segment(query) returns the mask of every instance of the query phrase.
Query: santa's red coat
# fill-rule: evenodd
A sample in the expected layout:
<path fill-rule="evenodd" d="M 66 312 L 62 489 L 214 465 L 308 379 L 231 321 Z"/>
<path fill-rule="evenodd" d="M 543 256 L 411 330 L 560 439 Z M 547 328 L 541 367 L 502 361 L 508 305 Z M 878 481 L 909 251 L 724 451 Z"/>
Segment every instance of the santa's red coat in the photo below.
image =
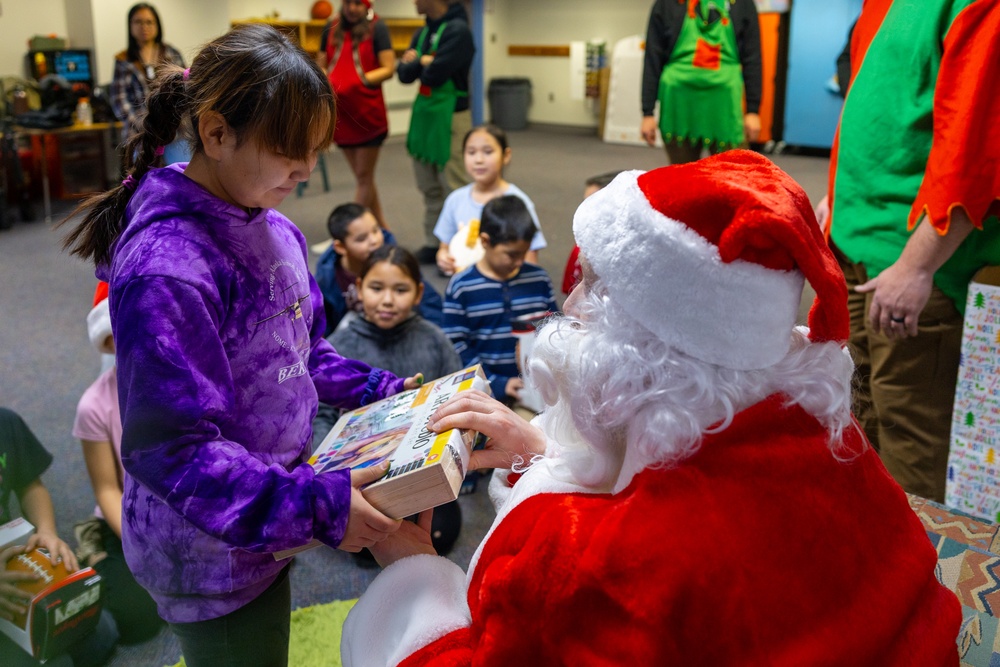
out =
<path fill-rule="evenodd" d="M 474 562 L 469 578 L 443 557 L 415 556 L 395 563 L 378 577 L 347 620 L 343 650 L 345 665 L 459 666 L 598 665 L 901 665 L 958 665 L 956 639 L 961 618 L 958 600 L 935 579 L 936 554 L 904 495 L 856 430 L 847 433 L 835 459 L 822 426 L 799 407 L 785 407 L 776 395 L 741 413 L 723 433 L 706 437 L 699 452 L 676 469 L 642 471 L 623 492 L 613 495 L 578 492 L 551 477 L 548 466 L 536 464 L 516 485 Z"/>

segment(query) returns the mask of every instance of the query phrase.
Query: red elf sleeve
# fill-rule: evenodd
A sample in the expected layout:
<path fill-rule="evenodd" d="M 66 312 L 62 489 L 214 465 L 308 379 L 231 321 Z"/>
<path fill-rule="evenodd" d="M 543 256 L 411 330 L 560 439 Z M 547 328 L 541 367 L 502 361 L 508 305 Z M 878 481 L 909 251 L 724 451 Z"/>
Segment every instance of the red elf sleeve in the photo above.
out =
<path fill-rule="evenodd" d="M 981 228 L 983 219 L 1000 211 L 1000 95 L 996 94 L 995 83 L 1000 77 L 1000 4 L 981 0 L 971 4 L 955 18 L 943 42 L 943 53 L 936 85 L 933 116 L 934 129 L 932 146 L 923 180 L 910 212 L 909 225 L 911 229 L 926 215 L 933 226 L 942 235 L 947 233 L 953 209 L 962 205 L 976 227 Z"/>

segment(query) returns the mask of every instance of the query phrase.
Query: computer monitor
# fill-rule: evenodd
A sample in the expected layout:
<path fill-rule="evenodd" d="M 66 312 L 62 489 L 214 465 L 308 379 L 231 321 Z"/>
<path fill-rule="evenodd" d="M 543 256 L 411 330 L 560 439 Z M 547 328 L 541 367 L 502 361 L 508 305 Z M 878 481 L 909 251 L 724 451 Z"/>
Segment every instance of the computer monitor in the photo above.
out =
<path fill-rule="evenodd" d="M 54 74 L 62 77 L 76 88 L 78 84 L 84 84 L 88 89 L 93 87 L 93 72 L 91 51 L 86 49 L 66 49 L 62 50 L 33 51 L 28 53 L 27 59 L 31 77 L 38 80 L 49 74 Z"/>
<path fill-rule="evenodd" d="M 92 78 L 90 52 L 86 50 L 67 50 L 54 53 L 54 68 L 55 74 L 62 76 L 71 82 L 91 82 Z"/>

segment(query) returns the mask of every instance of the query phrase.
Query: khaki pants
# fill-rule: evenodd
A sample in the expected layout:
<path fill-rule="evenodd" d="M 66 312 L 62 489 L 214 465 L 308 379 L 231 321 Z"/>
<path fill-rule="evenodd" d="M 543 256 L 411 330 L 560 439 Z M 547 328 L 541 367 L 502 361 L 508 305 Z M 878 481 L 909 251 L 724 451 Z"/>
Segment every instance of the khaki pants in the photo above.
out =
<path fill-rule="evenodd" d="M 870 331 L 868 317 L 872 295 L 855 293 L 854 287 L 868 280 L 864 265 L 852 263 L 836 252 L 847 281 L 851 331 L 849 346 L 856 365 L 855 378 L 854 412 L 870 441 L 876 448 L 888 471 L 907 492 L 940 502 L 944 500 L 952 414 L 959 362 L 963 319 L 949 297 L 935 287 L 919 318 L 917 336 L 895 341 Z"/>
<path fill-rule="evenodd" d="M 443 169 L 421 161 L 412 160 L 417 187 L 424 196 L 425 214 L 423 223 L 425 234 L 425 246 L 437 248 L 440 242 L 434 235 L 433 231 L 442 210 L 445 198 L 451 191 L 472 182 L 465 170 L 462 143 L 466 134 L 471 128 L 471 112 L 467 110 L 453 114 L 451 132 L 451 153 L 448 161 Z"/>

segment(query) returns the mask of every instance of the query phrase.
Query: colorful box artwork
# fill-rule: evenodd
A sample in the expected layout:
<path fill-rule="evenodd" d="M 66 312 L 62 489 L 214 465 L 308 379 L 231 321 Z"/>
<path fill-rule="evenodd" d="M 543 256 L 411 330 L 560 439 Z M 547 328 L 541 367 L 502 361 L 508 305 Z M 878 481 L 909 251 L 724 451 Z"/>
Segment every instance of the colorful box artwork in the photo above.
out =
<path fill-rule="evenodd" d="M 1000 287 L 973 282 L 970 286 L 964 324 L 962 348 L 953 414 L 946 494 L 946 505 L 995 522 L 1000 521 Z"/>

